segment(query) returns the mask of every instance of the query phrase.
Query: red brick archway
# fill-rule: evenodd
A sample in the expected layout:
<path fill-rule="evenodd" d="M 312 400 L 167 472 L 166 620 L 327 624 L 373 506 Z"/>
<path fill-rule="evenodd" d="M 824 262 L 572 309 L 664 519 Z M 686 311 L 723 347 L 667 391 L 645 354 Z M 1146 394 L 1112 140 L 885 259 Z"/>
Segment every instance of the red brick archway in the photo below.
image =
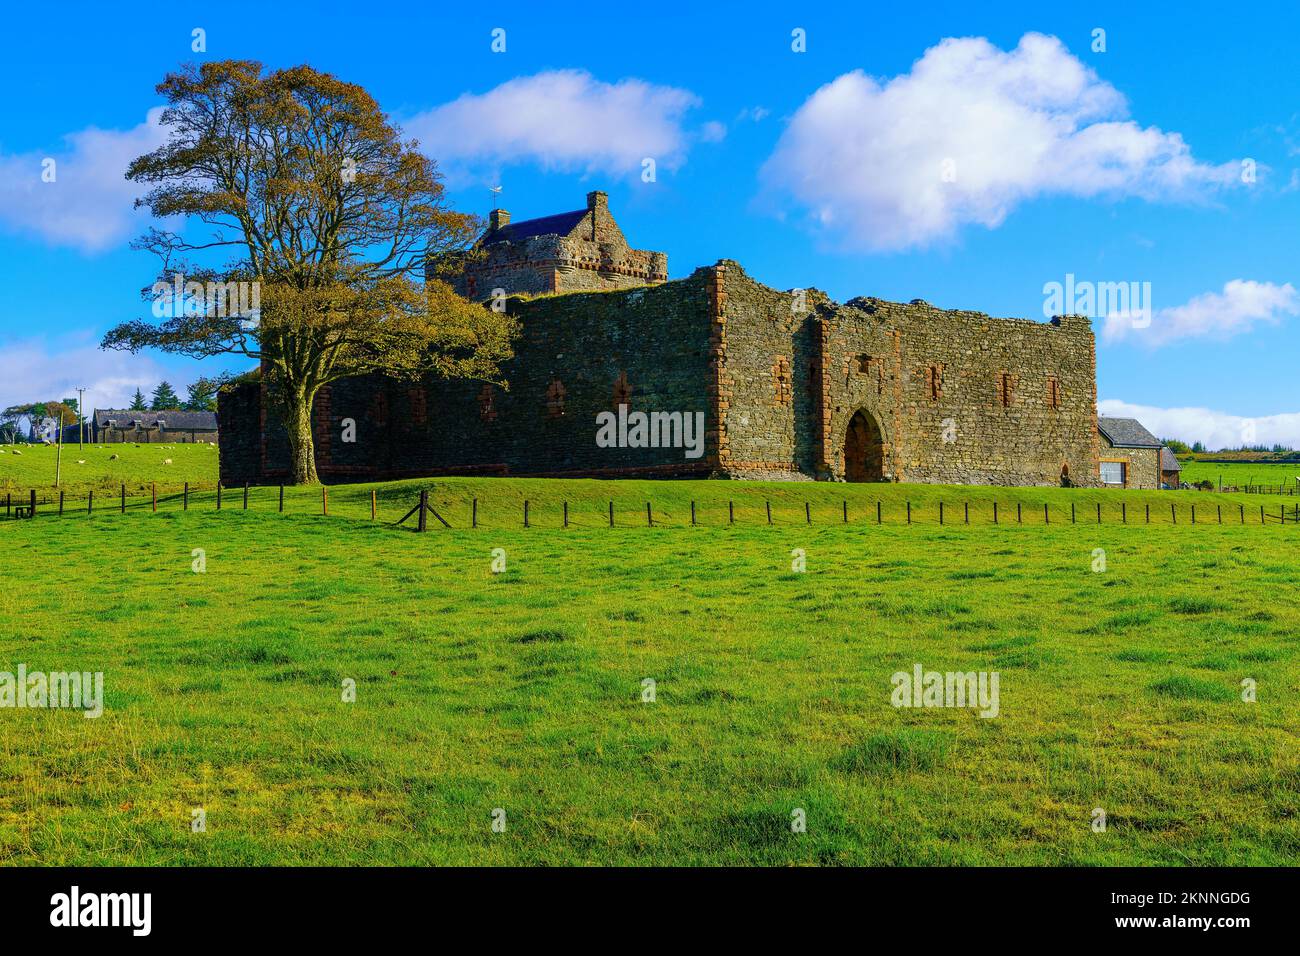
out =
<path fill-rule="evenodd" d="M 880 429 L 874 418 L 864 410 L 859 410 L 852 417 L 847 425 L 844 448 L 845 480 L 852 482 L 875 482 L 884 480 L 883 439 Z"/>

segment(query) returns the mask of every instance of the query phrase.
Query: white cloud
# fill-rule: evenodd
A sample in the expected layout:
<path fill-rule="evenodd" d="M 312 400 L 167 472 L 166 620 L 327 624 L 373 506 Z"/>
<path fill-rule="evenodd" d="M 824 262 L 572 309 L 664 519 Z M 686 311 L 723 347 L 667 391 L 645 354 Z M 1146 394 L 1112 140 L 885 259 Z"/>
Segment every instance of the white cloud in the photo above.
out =
<path fill-rule="evenodd" d="M 419 140 L 423 151 L 438 161 L 450 175 L 459 176 L 470 170 L 484 171 L 512 163 L 531 162 L 562 172 L 597 172 L 623 176 L 640 175 L 643 158 L 653 158 L 660 169 L 675 169 L 684 161 L 691 137 L 681 122 L 685 113 L 700 104 L 699 97 L 687 90 L 628 78 L 612 84 L 599 81 L 583 70 L 561 70 L 512 79 L 483 94 L 465 94 L 453 101 L 410 118 L 403 123 L 405 131 Z"/>
<path fill-rule="evenodd" d="M 91 127 L 65 136 L 66 146 L 56 151 L 0 155 L 0 225 L 21 235 L 31 235 L 54 245 L 70 246 L 89 252 L 98 252 L 123 242 L 139 228 L 141 214 L 133 211 L 133 201 L 145 191 L 141 186 L 124 179 L 129 162 L 165 143 L 167 133 L 158 123 L 162 107 L 150 110 L 145 121 L 128 130 L 107 130 Z M 54 182 L 42 181 L 43 159 L 54 159 Z"/>
<path fill-rule="evenodd" d="M 155 360 L 144 354 L 134 355 L 119 351 L 104 351 L 86 340 L 55 342 L 43 339 L 32 339 L 7 344 L 5 350 L 6 373 L 0 380 L 0 408 L 22 403 L 76 396 L 76 387 L 85 387 L 87 407 L 126 407 L 138 385 L 146 393 L 161 380 L 168 379 L 183 397 L 184 391 L 173 375 L 169 376 Z"/>
<path fill-rule="evenodd" d="M 1256 417 L 1239 416 L 1200 407 L 1166 408 L 1133 404 L 1113 399 L 1098 401 L 1098 413 L 1104 416 L 1137 418 L 1150 432 L 1161 438 L 1175 438 L 1190 444 L 1199 440 L 1210 450 L 1259 445 L 1272 446 L 1276 443 L 1300 449 L 1300 412 Z"/>
<path fill-rule="evenodd" d="M 700 135 L 701 140 L 705 142 L 720 142 L 725 138 L 727 131 L 726 125 L 718 121 L 708 121 L 701 126 Z"/>
<path fill-rule="evenodd" d="M 1117 342 L 1130 338 L 1150 347 L 1161 346 L 1181 339 L 1204 338 L 1221 341 L 1249 331 L 1258 324 L 1275 325 L 1300 311 L 1300 296 L 1290 283 L 1280 285 L 1250 280 L 1234 279 L 1224 285 L 1222 292 L 1206 292 L 1181 305 L 1154 310 L 1147 327 L 1139 327 L 1129 318 L 1119 315 L 1106 316 L 1101 336 L 1105 342 Z"/>
<path fill-rule="evenodd" d="M 786 195 L 808 210 L 815 222 L 853 246 L 877 251 L 919 247 L 952 238 L 966 225 L 998 226 L 1022 202 L 1048 195 L 1165 200 L 1205 200 L 1215 189 L 1239 182 L 1239 164 L 1208 165 L 1195 159 L 1180 135 L 1128 121 L 1125 97 L 1076 58 L 1054 37 L 1029 32 L 1010 53 L 981 38 L 946 39 L 924 53 L 909 72 L 881 82 L 859 71 L 841 75 L 802 103 L 761 172 L 766 197 L 773 205 Z"/>

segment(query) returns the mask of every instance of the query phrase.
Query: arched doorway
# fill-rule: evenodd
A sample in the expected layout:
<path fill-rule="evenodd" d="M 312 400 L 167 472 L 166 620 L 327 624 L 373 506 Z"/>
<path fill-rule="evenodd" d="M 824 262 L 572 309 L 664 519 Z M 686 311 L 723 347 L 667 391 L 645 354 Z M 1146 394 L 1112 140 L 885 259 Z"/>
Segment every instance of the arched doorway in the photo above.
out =
<path fill-rule="evenodd" d="M 844 450 L 845 480 L 852 482 L 871 482 L 882 481 L 884 477 L 883 440 L 880 429 L 873 417 L 864 410 L 859 410 L 850 419 L 846 431 Z"/>

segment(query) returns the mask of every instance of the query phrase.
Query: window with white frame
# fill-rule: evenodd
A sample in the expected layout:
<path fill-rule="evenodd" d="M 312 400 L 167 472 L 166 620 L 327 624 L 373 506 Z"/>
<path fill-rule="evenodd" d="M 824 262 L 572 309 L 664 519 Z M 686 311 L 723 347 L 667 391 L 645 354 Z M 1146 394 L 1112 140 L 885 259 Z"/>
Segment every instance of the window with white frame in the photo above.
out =
<path fill-rule="evenodd" d="M 1100 466 L 1100 476 L 1103 484 L 1125 486 L 1126 472 L 1126 463 L 1117 461 L 1101 461 Z"/>

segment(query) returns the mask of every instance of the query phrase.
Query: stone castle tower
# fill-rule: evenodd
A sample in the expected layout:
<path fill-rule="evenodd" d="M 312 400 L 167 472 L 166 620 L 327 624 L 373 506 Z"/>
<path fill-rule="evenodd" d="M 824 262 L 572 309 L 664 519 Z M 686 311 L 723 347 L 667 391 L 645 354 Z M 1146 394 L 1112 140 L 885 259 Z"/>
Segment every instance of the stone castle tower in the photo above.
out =
<path fill-rule="evenodd" d="M 492 210 L 487 230 L 475 246 L 482 258 L 469 264 L 455 281 L 456 292 L 471 299 L 480 300 L 490 297 L 497 288 L 505 294 L 535 294 L 622 289 L 664 283 L 667 279 L 667 257 L 665 253 L 631 248 L 609 210 L 607 193 L 598 190 L 587 194 L 587 208 L 513 223 L 507 210 Z"/>

